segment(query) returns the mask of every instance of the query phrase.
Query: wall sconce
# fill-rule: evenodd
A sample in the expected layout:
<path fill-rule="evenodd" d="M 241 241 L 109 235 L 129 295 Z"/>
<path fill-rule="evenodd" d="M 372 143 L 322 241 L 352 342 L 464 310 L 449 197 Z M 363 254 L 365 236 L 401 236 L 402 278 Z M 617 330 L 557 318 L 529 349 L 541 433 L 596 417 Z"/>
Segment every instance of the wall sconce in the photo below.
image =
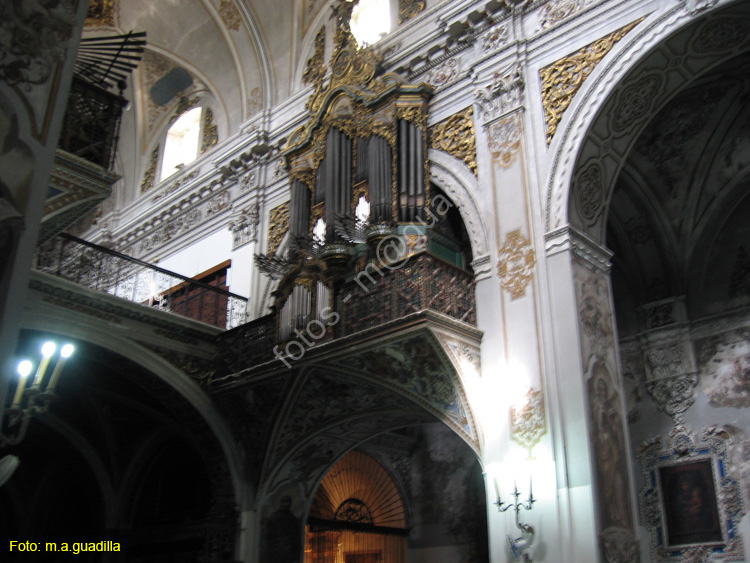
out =
<path fill-rule="evenodd" d="M 74 351 L 74 345 L 66 344 L 61 347 L 55 367 L 45 386 L 44 379 L 50 363 L 57 350 L 57 345 L 53 342 L 49 341 L 44 343 L 41 349 L 41 358 L 30 387 L 26 389 L 28 379 L 33 369 L 32 361 L 24 360 L 19 362 L 17 368 L 19 379 L 13 398 L 12 404 L 4 412 L 0 429 L 0 447 L 18 444 L 24 439 L 32 416 L 42 413 L 47 412 L 52 401 L 56 399 L 55 389 L 66 361 Z"/>
<path fill-rule="evenodd" d="M 515 523 L 522 533 L 520 537 L 514 537 L 510 534 L 507 534 L 507 539 L 508 545 L 517 561 L 532 561 L 532 548 L 535 536 L 534 528 L 531 525 L 520 522 L 519 517 L 519 513 L 522 508 L 528 511 L 533 509 L 533 503 L 537 501 L 533 496 L 532 483 L 530 478 L 529 485 L 529 494 L 528 499 L 524 502 L 519 500 L 521 494 L 515 484 L 513 494 L 514 502 L 509 504 L 502 501 L 497 480 L 495 480 L 495 486 L 497 499 L 495 503 L 499 512 L 505 512 L 512 508 L 515 510 Z"/>

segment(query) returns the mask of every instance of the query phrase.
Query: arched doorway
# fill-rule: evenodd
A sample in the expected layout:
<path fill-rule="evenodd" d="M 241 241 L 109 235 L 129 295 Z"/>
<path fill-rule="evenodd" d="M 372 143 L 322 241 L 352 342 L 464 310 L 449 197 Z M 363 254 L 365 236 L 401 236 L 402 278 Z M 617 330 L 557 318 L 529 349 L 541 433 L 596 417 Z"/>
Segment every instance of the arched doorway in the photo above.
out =
<path fill-rule="evenodd" d="M 572 328 L 577 334 L 581 362 L 573 368 L 584 385 L 577 391 L 587 415 L 588 446 L 579 452 L 582 459 L 590 458 L 600 560 L 651 558 L 649 547 L 683 557 L 689 538 L 670 539 L 666 517 L 675 501 L 674 472 L 717 468 L 722 454 L 705 443 L 714 428 L 723 436 L 713 444 L 722 444 L 745 429 L 727 429 L 727 421 L 691 410 L 703 363 L 715 360 L 716 347 L 706 347 L 707 359 L 701 360 L 695 346 L 718 336 L 698 330 L 685 305 L 692 297 L 697 310 L 726 311 L 732 267 L 737 263 L 745 235 L 733 217 L 741 208 L 740 198 L 729 196 L 744 175 L 739 154 L 725 149 L 744 146 L 735 133 L 744 121 L 741 95 L 730 96 L 733 71 L 744 67 L 750 13 L 746 4 L 734 3 L 697 17 L 674 8 L 654 14 L 611 58 L 608 65 L 594 73 L 578 99 L 567 127 L 553 146 L 555 153 L 547 200 L 548 256 L 566 269 L 573 280 L 577 308 Z M 729 530 L 709 548 L 694 537 L 696 545 L 717 557 L 737 552 L 739 519 L 744 512 L 722 509 L 722 495 L 732 497 L 728 489 L 717 490 L 712 507 Z M 623 461 L 630 491 L 616 487 L 621 480 L 607 477 L 614 456 Z M 691 469 L 682 463 L 702 450 L 707 464 Z M 731 180 L 717 177 L 717 170 L 733 167 Z M 731 238 L 732 259 L 729 266 L 723 247 Z M 569 246 L 565 258 L 561 250 L 563 238 Z M 580 359 L 561 353 L 572 365 Z M 729 472 L 729 482 L 736 482 L 736 473 Z"/>

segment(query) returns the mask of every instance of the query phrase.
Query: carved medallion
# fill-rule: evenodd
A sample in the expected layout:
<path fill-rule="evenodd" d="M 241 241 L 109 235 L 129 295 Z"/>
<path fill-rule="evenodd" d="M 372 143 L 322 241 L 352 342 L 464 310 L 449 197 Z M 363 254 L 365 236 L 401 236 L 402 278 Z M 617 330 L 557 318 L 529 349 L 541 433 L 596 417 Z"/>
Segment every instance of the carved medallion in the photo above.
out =
<path fill-rule="evenodd" d="M 500 249 L 500 262 L 498 266 L 498 270 L 502 287 L 511 294 L 511 299 L 516 299 L 524 296 L 526 288 L 532 279 L 535 262 L 535 253 L 529 240 L 522 235 L 518 229 L 507 234 L 505 245 Z"/>

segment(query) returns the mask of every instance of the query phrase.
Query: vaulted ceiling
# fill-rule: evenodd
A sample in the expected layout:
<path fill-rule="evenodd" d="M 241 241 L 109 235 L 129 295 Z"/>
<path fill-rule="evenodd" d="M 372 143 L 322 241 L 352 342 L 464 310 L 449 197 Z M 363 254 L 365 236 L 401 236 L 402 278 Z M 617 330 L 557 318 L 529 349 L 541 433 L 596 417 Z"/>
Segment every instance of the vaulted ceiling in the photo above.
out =
<path fill-rule="evenodd" d="M 750 301 L 750 292 L 748 287 L 750 238 L 750 198 L 745 197 L 750 187 L 750 110 L 747 103 L 750 92 L 750 56 L 744 55 L 718 66 L 692 83 L 673 98 L 640 134 L 622 167 L 610 205 L 607 244 L 614 252 L 613 282 L 621 336 L 640 332 L 638 308 L 664 299 L 684 297 L 689 319 L 698 319 Z"/>

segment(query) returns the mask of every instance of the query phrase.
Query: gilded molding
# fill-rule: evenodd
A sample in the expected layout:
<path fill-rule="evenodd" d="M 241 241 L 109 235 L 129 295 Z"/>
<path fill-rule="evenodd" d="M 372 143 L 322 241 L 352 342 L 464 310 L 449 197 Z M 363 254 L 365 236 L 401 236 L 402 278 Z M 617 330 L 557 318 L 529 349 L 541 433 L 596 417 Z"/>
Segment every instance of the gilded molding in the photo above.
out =
<path fill-rule="evenodd" d="M 529 240 L 522 235 L 518 229 L 507 234 L 506 242 L 500 250 L 500 258 L 498 270 L 502 287 L 511 294 L 511 299 L 513 300 L 524 296 L 526 288 L 533 278 L 533 272 L 535 264 L 535 253 Z"/>
<path fill-rule="evenodd" d="M 425 0 L 399 0 L 399 24 L 403 23 L 408 20 L 414 17 L 425 9 L 426 4 Z"/>
<path fill-rule="evenodd" d="M 160 147 L 158 144 L 153 150 L 151 154 L 150 163 L 149 167 L 144 174 L 144 178 L 141 183 L 140 190 L 142 194 L 152 188 L 155 182 L 156 170 L 158 164 Z"/>
<path fill-rule="evenodd" d="M 84 25 L 88 28 L 93 27 L 115 27 L 115 0 L 90 0 L 87 14 Z"/>
<path fill-rule="evenodd" d="M 217 144 L 218 140 L 218 128 L 213 122 L 213 111 L 209 108 L 205 108 L 203 116 L 203 137 L 200 152 L 201 154 Z"/>
<path fill-rule="evenodd" d="M 234 1 L 235 0 L 221 0 L 217 10 L 222 20 L 228 29 L 232 31 L 237 31 L 239 30 L 242 19 L 241 15 Z"/>
<path fill-rule="evenodd" d="M 476 147 L 475 132 L 473 116 L 473 107 L 469 106 L 463 110 L 434 125 L 430 129 L 430 148 L 443 151 L 462 160 L 471 170 L 473 174 L 477 177 Z"/>
<path fill-rule="evenodd" d="M 549 145 L 556 131 L 558 125 L 565 111 L 569 106 L 573 98 L 593 70 L 618 42 L 640 22 L 641 18 L 592 43 L 540 70 L 540 77 L 542 81 L 542 100 L 545 114 L 546 132 L 546 140 Z"/>
<path fill-rule="evenodd" d="M 269 215 L 268 242 L 268 254 L 274 255 L 279 247 L 284 236 L 288 230 L 289 222 L 289 202 L 280 205 L 271 210 Z"/>

